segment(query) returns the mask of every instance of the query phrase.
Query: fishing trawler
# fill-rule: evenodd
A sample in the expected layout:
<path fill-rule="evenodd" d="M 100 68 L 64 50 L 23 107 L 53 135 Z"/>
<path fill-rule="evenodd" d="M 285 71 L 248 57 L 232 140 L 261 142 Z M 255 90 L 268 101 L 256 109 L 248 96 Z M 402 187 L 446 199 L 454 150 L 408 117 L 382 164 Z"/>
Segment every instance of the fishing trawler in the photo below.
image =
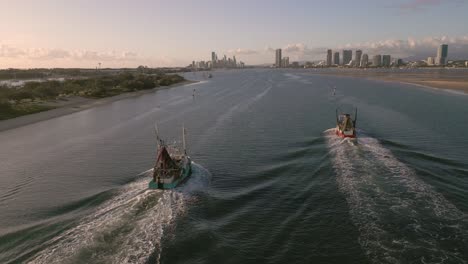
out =
<path fill-rule="evenodd" d="M 176 187 L 189 177 L 192 171 L 191 166 L 191 158 L 186 154 L 185 137 L 186 132 L 183 126 L 183 150 L 182 152 L 174 146 L 168 146 L 159 136 L 157 127 L 155 128 L 158 145 L 158 149 L 156 161 L 153 172 L 153 177 L 149 184 L 149 189 L 172 189 Z"/>
<path fill-rule="evenodd" d="M 354 116 L 353 118 L 350 114 L 344 113 L 339 113 L 338 109 L 336 109 L 336 121 L 337 125 L 336 130 L 336 135 L 337 135 L 343 138 L 356 138 L 356 131 L 357 111 L 357 107 L 355 110 Z"/>

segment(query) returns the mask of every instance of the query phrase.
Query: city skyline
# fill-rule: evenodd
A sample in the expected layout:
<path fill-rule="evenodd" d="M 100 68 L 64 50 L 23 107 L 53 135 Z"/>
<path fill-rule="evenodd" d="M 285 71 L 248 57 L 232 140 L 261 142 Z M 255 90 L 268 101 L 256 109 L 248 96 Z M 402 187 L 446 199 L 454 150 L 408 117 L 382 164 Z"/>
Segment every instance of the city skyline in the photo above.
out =
<path fill-rule="evenodd" d="M 355 50 L 353 55 L 353 50 L 342 50 L 343 60 L 340 60 L 340 52 L 335 50 L 327 49 L 325 59 L 314 65 L 320 67 L 324 66 L 331 67 L 341 66 L 356 67 L 379 67 L 402 66 L 404 63 L 402 58 L 395 57 L 389 54 L 373 54 L 372 61 L 369 63 L 369 55 L 360 49 Z M 424 60 L 408 61 L 412 66 L 435 66 L 443 66 L 453 63 L 448 54 L 448 44 L 440 44 L 437 48 L 435 57 L 431 56 Z"/>
<path fill-rule="evenodd" d="M 228 55 L 240 57 L 249 65 L 270 64 L 276 48 L 281 48 L 284 56 L 293 61 L 310 61 L 323 59 L 323 50 L 361 49 L 370 54 L 393 54 L 397 57 L 425 59 L 433 54 L 433 49 L 444 43 L 450 44 L 452 58 L 466 58 L 468 53 L 468 33 L 464 27 L 467 21 L 463 7 L 468 6 L 465 1 L 403 0 L 391 2 L 363 0 L 353 2 L 345 1 L 333 1 L 325 3 L 317 1 L 297 1 L 293 4 L 274 1 L 223 3 L 207 0 L 194 3 L 187 1 L 113 1 L 111 6 L 105 2 L 80 1 L 66 2 L 49 0 L 45 1 L 20 1 L 0 3 L 0 29 L 3 34 L 0 40 L 0 68 L 61 67 L 93 67 L 101 61 L 103 67 L 133 67 L 144 64 L 150 67 L 185 66 L 194 61 L 207 60 L 206 55 L 215 50 Z M 287 23 L 276 18 L 290 13 Z M 451 14 L 443 17 L 444 24 L 435 19 L 441 14 Z M 366 17 L 354 11 L 366 9 Z M 348 26 L 349 21 L 353 21 L 353 27 Z M 333 10 L 333 19 L 328 18 Z"/>

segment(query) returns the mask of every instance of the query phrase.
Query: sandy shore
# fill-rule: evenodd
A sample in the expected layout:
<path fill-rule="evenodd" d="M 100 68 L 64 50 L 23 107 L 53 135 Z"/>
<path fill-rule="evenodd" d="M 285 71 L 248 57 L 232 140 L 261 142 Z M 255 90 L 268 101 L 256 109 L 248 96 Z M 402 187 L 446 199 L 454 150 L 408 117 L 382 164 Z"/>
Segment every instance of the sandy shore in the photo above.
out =
<path fill-rule="evenodd" d="M 357 69 L 342 69 L 344 70 L 322 71 L 315 72 L 319 74 L 338 76 L 361 78 L 404 83 L 427 87 L 447 90 L 451 90 L 468 94 L 468 70 L 457 71 L 449 70 L 443 70 L 439 71 L 435 70 L 429 70 L 421 72 L 407 71 L 377 71 Z"/>
<path fill-rule="evenodd" d="M 46 111 L 0 121 L 0 131 L 12 129 L 26 125 L 50 119 L 66 115 L 109 103 L 124 99 L 138 96 L 149 93 L 152 93 L 162 89 L 166 89 L 178 86 L 187 85 L 185 84 L 195 83 L 195 81 L 185 81 L 183 82 L 167 86 L 158 87 L 153 89 L 120 94 L 115 96 L 98 99 L 94 99 L 79 97 L 70 97 L 65 101 L 59 100 L 46 104 L 57 108 Z"/>

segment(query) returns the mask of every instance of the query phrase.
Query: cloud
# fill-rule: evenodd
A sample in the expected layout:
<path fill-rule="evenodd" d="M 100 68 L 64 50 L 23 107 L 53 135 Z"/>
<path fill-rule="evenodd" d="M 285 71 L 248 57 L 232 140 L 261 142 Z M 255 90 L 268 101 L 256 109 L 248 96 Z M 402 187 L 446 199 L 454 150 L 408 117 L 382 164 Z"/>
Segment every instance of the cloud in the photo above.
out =
<path fill-rule="evenodd" d="M 295 44 L 288 44 L 287 46 L 283 47 L 283 52 L 288 53 L 303 53 L 307 51 L 307 46 L 305 44 L 301 43 L 297 43 Z"/>
<path fill-rule="evenodd" d="M 138 59 L 139 57 L 137 53 L 128 51 L 107 51 L 101 52 L 89 50 L 72 50 L 56 49 L 34 48 L 23 49 L 5 44 L 0 44 L 0 58 L 13 59 L 40 60 L 38 61 L 53 60 L 64 60 L 62 59 L 70 60 L 93 61 L 132 61 Z"/>
<path fill-rule="evenodd" d="M 468 34 L 467 36 L 451 37 L 446 36 L 436 37 L 429 37 L 418 39 L 411 37 L 405 40 L 391 39 L 369 42 L 343 45 L 338 47 L 338 49 L 361 49 L 364 53 L 373 54 L 389 54 L 394 57 L 403 58 L 412 58 L 423 59 L 429 56 L 436 56 L 437 48 L 442 44 L 449 44 L 449 59 L 464 59 L 468 58 Z"/>
<path fill-rule="evenodd" d="M 282 52 L 283 56 L 289 56 L 291 60 L 296 61 L 313 60 L 319 58 L 326 52 L 326 48 L 322 47 L 309 48 L 306 44 L 302 43 L 291 43 L 293 44 L 288 44 L 282 48 Z"/>
<path fill-rule="evenodd" d="M 411 9 L 416 9 L 427 6 L 440 4 L 443 1 L 439 0 L 411 0 L 411 1 L 399 5 L 399 8 L 406 10 Z"/>
<path fill-rule="evenodd" d="M 6 44 L 0 44 L 0 58 L 14 58 L 19 57 L 24 55 L 26 53 L 22 50 L 14 47 L 12 47 Z"/>
<path fill-rule="evenodd" d="M 265 46 L 264 51 L 268 53 L 272 53 L 275 52 L 275 49 L 270 46 Z"/>
<path fill-rule="evenodd" d="M 447 3 L 456 4 L 460 4 L 464 2 L 466 0 L 415 0 L 411 0 L 404 3 L 397 5 L 398 8 L 404 11 L 412 11 L 419 10 L 430 7 L 431 6 L 435 6 Z"/>
<path fill-rule="evenodd" d="M 228 53 L 238 55 L 252 55 L 260 53 L 256 50 L 248 49 L 244 49 L 238 48 L 236 49 L 231 49 L 226 52 Z"/>

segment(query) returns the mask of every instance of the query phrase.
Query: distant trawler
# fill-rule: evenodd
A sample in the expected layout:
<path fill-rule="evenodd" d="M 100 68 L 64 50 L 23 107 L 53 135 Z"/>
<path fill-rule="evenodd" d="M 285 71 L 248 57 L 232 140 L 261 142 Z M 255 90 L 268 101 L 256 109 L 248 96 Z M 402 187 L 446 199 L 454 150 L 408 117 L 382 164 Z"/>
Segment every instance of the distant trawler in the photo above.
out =
<path fill-rule="evenodd" d="M 355 130 L 357 118 L 357 109 L 356 107 L 354 116 L 353 118 L 350 114 L 344 113 L 339 113 L 337 108 L 336 113 L 336 124 L 337 122 L 336 133 L 337 135 L 343 138 L 356 138 L 356 130 Z"/>
<path fill-rule="evenodd" d="M 191 175 L 192 170 L 190 157 L 186 154 L 185 137 L 186 131 L 184 127 L 182 129 L 183 135 L 183 152 L 182 152 L 174 146 L 168 146 L 159 136 L 158 130 L 156 125 L 156 135 L 158 143 L 158 149 L 156 161 L 153 172 L 153 178 L 149 184 L 149 189 L 172 189 L 176 187 Z"/>

